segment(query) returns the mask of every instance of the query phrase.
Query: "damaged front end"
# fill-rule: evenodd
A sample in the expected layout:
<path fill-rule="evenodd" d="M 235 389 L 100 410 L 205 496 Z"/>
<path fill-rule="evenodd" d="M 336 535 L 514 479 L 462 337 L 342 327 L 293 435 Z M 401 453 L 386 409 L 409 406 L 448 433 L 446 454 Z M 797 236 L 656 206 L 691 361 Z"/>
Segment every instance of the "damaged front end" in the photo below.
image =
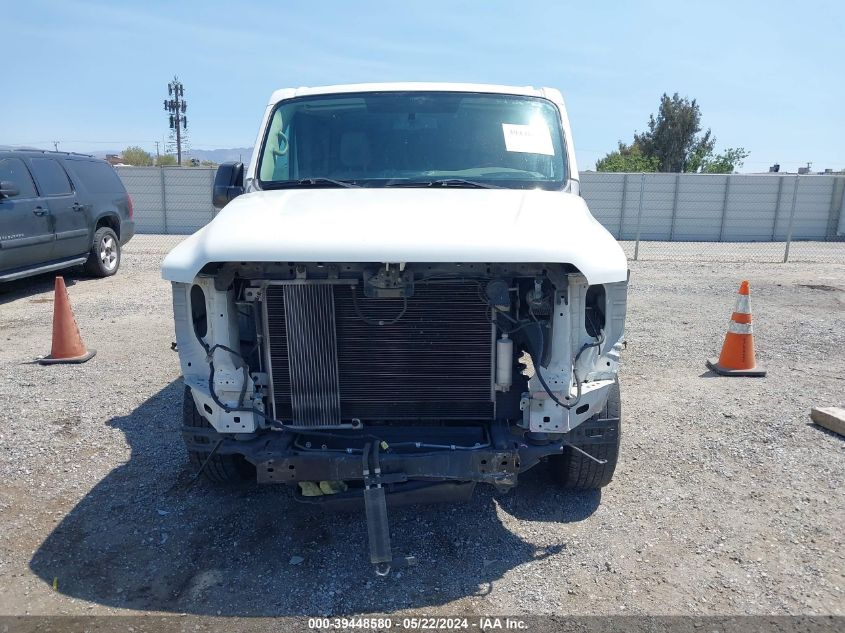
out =
<path fill-rule="evenodd" d="M 208 263 L 192 283 L 172 283 L 176 331 L 183 374 L 201 416 L 213 428 L 183 430 L 189 450 L 239 456 L 254 466 L 258 482 L 296 484 L 299 500 L 319 505 L 366 507 L 372 560 L 382 572 L 407 560 L 392 558 L 387 527 L 387 504 L 467 498 L 476 483 L 489 483 L 504 491 L 515 486 L 519 475 L 547 457 L 563 453 L 579 425 L 599 415 L 616 380 L 626 305 L 627 281 L 590 285 L 580 272 L 567 264 L 311 263 Z"/>

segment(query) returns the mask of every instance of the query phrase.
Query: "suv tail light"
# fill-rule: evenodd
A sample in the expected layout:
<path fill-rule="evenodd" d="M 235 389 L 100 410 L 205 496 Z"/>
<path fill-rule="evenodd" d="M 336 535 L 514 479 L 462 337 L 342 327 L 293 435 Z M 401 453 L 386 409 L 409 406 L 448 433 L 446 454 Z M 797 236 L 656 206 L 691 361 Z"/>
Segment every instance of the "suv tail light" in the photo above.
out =
<path fill-rule="evenodd" d="M 133 220 L 134 216 L 134 211 L 133 202 L 131 197 L 128 193 L 127 195 L 127 199 L 128 213 L 129 220 Z"/>

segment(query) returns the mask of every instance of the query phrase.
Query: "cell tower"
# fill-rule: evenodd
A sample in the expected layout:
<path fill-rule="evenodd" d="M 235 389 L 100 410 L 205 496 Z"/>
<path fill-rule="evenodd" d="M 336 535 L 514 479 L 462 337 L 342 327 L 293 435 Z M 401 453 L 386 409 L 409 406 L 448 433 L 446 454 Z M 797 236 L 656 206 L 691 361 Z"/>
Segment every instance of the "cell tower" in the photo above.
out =
<path fill-rule="evenodd" d="M 182 165 L 182 151 L 183 145 L 187 148 L 187 118 L 186 116 L 187 104 L 184 98 L 184 87 L 179 78 L 175 75 L 173 79 L 168 85 L 169 99 L 164 99 L 164 108 L 169 114 L 170 140 L 168 144 L 168 151 L 176 150 L 177 160 L 178 165 Z"/>

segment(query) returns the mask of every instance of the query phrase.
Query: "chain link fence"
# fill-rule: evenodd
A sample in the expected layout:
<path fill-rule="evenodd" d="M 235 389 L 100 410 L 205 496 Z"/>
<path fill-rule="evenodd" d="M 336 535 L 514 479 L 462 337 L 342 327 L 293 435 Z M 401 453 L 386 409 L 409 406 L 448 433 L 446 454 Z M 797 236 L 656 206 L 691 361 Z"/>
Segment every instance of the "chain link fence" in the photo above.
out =
<path fill-rule="evenodd" d="M 845 176 L 828 176 L 784 174 L 735 175 L 636 173 L 609 173 L 587 172 L 582 175 L 582 194 L 595 217 L 620 241 L 631 259 L 659 260 L 746 261 L 845 261 Z"/>
<path fill-rule="evenodd" d="M 137 233 L 155 234 L 188 235 L 198 230 L 213 219 L 215 211 L 212 205 L 212 189 L 216 170 L 211 168 L 151 167 L 118 167 L 117 172 L 132 198 Z"/>
<path fill-rule="evenodd" d="M 778 174 L 736 175 L 583 172 L 581 176 L 581 192 L 594 216 L 621 242 L 629 258 L 636 260 L 740 261 L 784 262 L 788 261 L 845 262 L 845 176 Z M 164 236 L 188 235 L 212 220 L 216 212 L 210 202 L 215 168 L 120 167 L 117 171 L 133 199 L 137 233 L 160 235 L 163 249 L 178 241 Z"/>

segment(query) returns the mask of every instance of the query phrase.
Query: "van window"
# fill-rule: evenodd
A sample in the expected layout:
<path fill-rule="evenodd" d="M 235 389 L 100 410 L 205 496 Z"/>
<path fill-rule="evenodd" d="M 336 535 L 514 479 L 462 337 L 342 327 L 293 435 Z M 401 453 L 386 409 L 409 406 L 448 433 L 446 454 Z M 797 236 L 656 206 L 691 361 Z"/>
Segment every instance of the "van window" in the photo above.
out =
<path fill-rule="evenodd" d="M 17 158 L 5 158 L 0 160 L 0 180 L 13 182 L 21 192 L 14 198 L 32 198 L 37 197 L 36 189 L 29 171 L 23 161 Z"/>
<path fill-rule="evenodd" d="M 71 185 L 68 177 L 62 166 L 55 160 L 51 158 L 35 158 L 31 160 L 33 171 L 44 196 L 49 196 L 66 195 L 72 193 Z"/>
<path fill-rule="evenodd" d="M 66 164 L 88 192 L 93 193 L 125 193 L 125 189 L 119 177 L 111 166 L 104 162 L 87 160 L 75 160 L 66 160 Z"/>

